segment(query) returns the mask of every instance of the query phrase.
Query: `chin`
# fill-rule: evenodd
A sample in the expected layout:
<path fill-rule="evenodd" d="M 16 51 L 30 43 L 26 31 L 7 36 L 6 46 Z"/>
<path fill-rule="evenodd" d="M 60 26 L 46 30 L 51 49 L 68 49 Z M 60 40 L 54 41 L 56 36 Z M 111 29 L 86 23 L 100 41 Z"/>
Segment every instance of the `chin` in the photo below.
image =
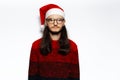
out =
<path fill-rule="evenodd" d="M 50 30 L 53 32 L 59 32 L 61 30 L 56 30 L 58 29 L 54 30 Z"/>
<path fill-rule="evenodd" d="M 56 35 L 60 33 L 62 31 L 58 30 L 60 31 L 50 31 L 51 34 Z"/>
<path fill-rule="evenodd" d="M 61 30 L 51 30 L 51 32 L 59 32 Z"/>

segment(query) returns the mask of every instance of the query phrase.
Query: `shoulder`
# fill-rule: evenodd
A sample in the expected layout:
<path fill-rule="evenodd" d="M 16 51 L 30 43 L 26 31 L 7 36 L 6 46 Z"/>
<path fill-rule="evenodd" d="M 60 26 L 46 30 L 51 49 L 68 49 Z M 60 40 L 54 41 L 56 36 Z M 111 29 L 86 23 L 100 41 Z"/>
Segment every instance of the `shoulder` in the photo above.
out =
<path fill-rule="evenodd" d="M 77 45 L 73 40 L 69 39 L 69 41 L 70 45 L 74 46 L 78 46 Z"/>
<path fill-rule="evenodd" d="M 32 48 L 38 48 L 40 44 L 41 40 L 41 38 L 40 38 L 36 40 L 32 43 Z"/>
<path fill-rule="evenodd" d="M 70 47 L 71 49 L 76 50 L 77 49 L 77 45 L 73 40 L 69 39 Z"/>

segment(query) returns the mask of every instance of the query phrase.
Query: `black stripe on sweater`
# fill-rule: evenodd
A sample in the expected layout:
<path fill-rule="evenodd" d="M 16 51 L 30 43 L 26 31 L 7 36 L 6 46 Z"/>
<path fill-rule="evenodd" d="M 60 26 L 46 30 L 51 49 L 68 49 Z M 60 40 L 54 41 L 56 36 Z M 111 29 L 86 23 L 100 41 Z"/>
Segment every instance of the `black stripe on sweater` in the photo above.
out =
<path fill-rule="evenodd" d="M 81 80 L 78 78 L 49 78 L 37 76 L 30 76 L 29 75 L 28 80 Z"/>

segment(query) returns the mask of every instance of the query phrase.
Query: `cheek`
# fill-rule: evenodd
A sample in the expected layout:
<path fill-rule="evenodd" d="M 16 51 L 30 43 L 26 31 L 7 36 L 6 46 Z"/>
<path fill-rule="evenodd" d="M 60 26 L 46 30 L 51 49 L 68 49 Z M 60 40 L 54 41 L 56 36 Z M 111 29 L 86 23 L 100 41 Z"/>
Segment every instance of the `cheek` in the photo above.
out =
<path fill-rule="evenodd" d="M 55 26 L 52 24 L 45 24 L 50 27 Z"/>

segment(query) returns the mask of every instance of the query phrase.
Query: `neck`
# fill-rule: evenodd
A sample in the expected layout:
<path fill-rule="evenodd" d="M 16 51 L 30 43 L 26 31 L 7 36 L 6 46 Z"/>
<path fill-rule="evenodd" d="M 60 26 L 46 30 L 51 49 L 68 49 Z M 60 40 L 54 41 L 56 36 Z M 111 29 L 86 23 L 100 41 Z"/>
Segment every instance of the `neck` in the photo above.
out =
<path fill-rule="evenodd" d="M 60 33 L 58 34 L 51 34 L 50 32 L 50 36 L 52 40 L 59 40 L 61 34 Z"/>

